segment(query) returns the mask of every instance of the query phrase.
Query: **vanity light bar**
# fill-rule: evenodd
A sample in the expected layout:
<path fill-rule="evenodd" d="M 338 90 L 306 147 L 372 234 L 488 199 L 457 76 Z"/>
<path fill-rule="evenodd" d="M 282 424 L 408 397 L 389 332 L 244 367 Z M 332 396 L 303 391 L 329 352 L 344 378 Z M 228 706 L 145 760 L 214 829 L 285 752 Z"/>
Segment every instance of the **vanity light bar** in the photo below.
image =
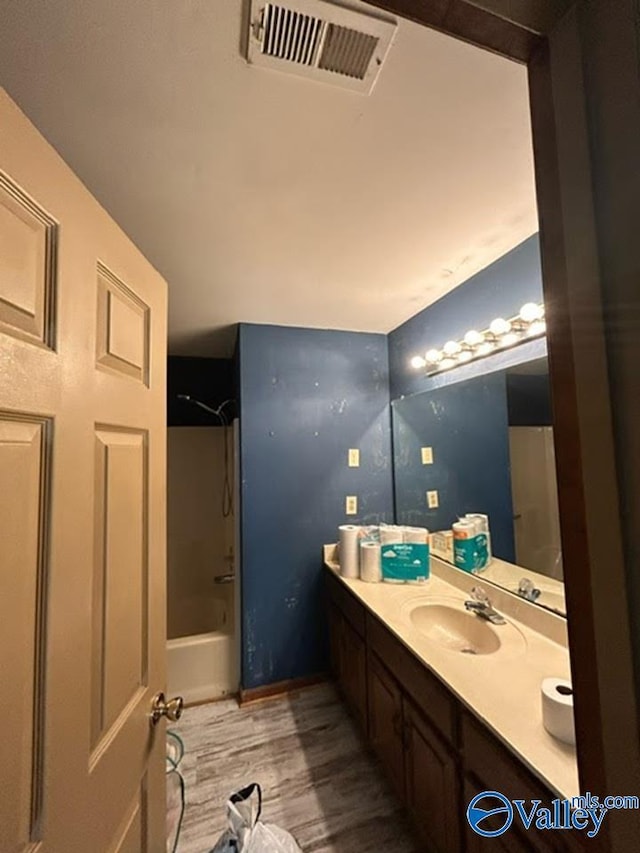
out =
<path fill-rule="evenodd" d="M 507 319 L 499 318 L 493 320 L 489 327 L 483 331 L 469 330 L 461 341 L 450 340 L 446 342 L 441 349 L 429 349 L 424 356 L 416 355 L 411 360 L 411 366 L 415 369 L 426 368 L 427 376 L 439 373 L 497 352 L 506 350 L 524 342 L 543 336 L 546 332 L 546 324 L 544 318 L 544 305 L 536 303 L 528 303 L 523 305 L 518 314 Z"/>

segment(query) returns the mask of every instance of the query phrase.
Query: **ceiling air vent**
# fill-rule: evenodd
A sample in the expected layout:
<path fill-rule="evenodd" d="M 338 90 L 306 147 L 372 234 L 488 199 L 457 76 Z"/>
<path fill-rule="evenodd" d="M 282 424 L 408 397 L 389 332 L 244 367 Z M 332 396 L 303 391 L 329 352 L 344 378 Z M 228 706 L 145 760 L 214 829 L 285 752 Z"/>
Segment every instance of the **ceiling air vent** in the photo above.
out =
<path fill-rule="evenodd" d="M 396 23 L 390 20 L 358 12 L 318 0 L 293 0 L 291 5 L 252 0 L 247 56 L 249 63 L 329 83 L 369 95 L 379 74 L 396 30 Z"/>

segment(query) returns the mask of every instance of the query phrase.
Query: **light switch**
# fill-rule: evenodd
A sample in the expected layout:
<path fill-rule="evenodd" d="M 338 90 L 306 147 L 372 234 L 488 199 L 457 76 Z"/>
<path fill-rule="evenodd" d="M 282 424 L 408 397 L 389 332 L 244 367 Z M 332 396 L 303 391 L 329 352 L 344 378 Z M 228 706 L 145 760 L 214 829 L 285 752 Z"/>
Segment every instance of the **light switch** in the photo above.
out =
<path fill-rule="evenodd" d="M 360 462 L 359 457 L 359 449 L 355 448 L 350 448 L 348 452 L 348 463 L 349 467 L 359 467 Z"/>
<path fill-rule="evenodd" d="M 357 496 L 346 496 L 346 515 L 357 515 Z"/>
<path fill-rule="evenodd" d="M 433 464 L 433 451 L 432 447 L 421 447 L 421 459 L 423 465 L 428 465 Z"/>
<path fill-rule="evenodd" d="M 426 491 L 427 503 L 429 508 L 434 509 L 439 507 L 439 501 L 438 494 L 437 490 Z"/>

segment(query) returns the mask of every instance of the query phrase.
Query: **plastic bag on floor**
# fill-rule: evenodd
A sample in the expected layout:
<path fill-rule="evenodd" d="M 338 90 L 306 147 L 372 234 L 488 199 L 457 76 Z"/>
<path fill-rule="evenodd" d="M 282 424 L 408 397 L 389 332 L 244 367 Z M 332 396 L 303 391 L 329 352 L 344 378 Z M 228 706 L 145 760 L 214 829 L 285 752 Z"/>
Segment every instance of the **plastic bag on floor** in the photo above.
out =
<path fill-rule="evenodd" d="M 231 795 L 227 803 L 227 818 L 229 826 L 210 853 L 302 853 L 301 849 L 289 833 L 274 825 L 262 823 L 259 819 L 261 811 L 262 796 L 260 787 L 256 782 Z"/>

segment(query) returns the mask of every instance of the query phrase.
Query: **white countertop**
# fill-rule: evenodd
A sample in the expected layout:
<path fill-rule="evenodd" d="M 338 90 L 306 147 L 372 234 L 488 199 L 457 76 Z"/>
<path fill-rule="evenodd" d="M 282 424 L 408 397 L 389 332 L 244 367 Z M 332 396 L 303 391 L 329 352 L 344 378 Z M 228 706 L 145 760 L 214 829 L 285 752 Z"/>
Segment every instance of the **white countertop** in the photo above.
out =
<path fill-rule="evenodd" d="M 408 615 L 412 605 L 422 601 L 463 607 L 469 591 L 482 578 L 468 577 L 432 556 L 430 580 L 421 585 L 405 584 L 371 583 L 341 577 L 335 557 L 335 546 L 325 546 L 325 562 L 357 598 L 503 742 L 505 746 L 554 792 L 562 798 L 579 796 L 579 788 L 575 747 L 564 744 L 547 733 L 542 724 L 540 685 L 545 677 L 570 678 L 569 654 L 566 644 L 566 628 L 560 617 L 521 600 L 509 601 L 512 597 L 506 592 L 498 602 L 498 590 L 487 589 L 494 605 L 508 621 L 507 626 L 492 626 L 502 641 L 499 649 L 492 654 L 469 655 L 449 650 L 426 638 L 412 623 Z"/>

